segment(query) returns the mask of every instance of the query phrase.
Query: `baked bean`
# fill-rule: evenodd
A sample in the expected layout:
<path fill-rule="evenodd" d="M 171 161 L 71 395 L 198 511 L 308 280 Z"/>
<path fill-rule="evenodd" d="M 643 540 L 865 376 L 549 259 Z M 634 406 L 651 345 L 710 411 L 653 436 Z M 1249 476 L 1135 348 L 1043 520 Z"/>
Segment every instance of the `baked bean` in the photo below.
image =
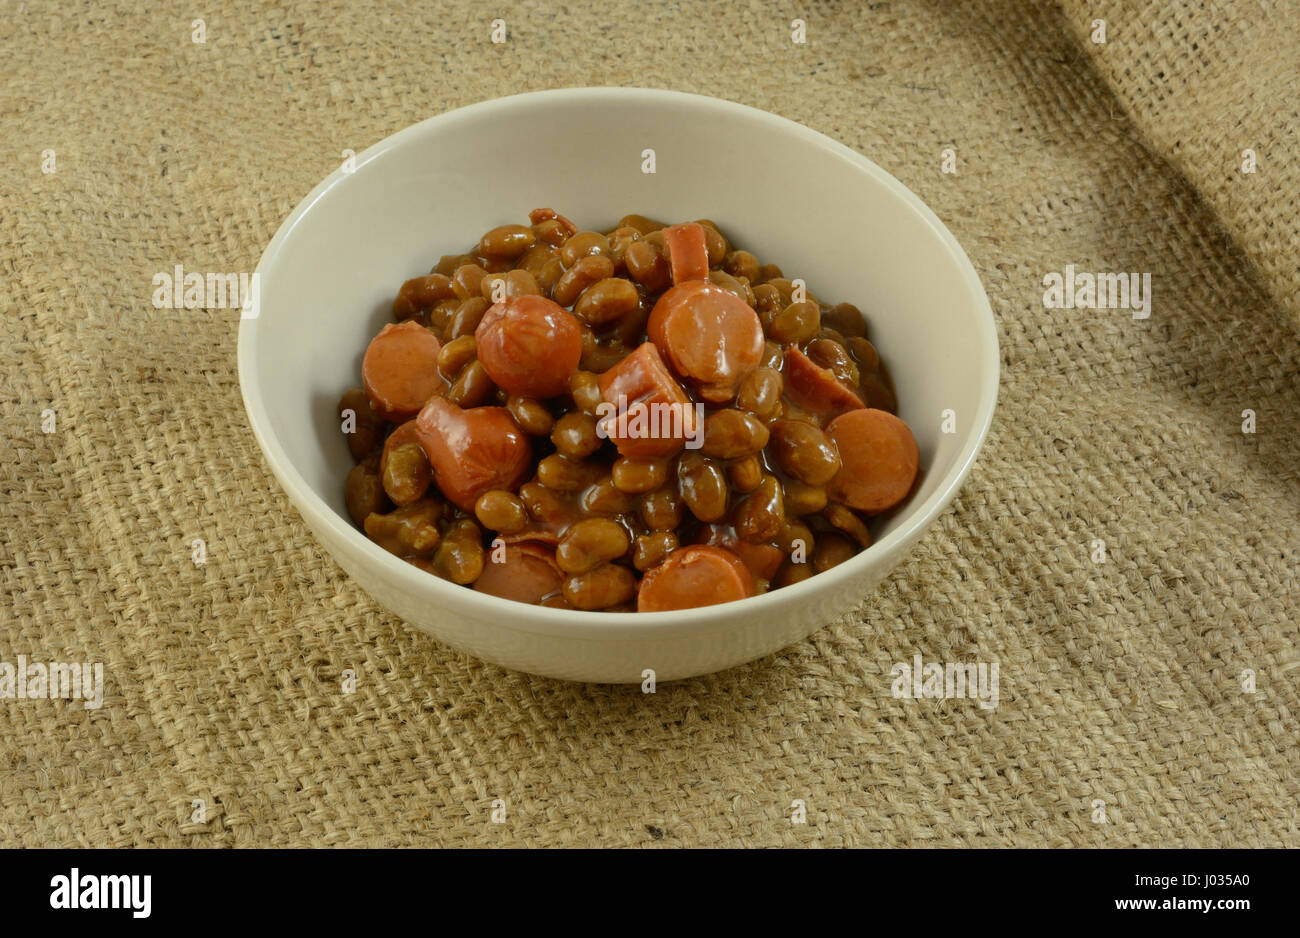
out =
<path fill-rule="evenodd" d="M 737 408 L 750 413 L 762 420 L 770 420 L 780 406 L 780 401 L 783 388 L 783 380 L 779 371 L 772 367 L 760 366 L 749 373 L 741 383 L 736 400 Z"/>
<path fill-rule="evenodd" d="M 457 254 L 455 255 L 442 255 L 439 260 L 430 271 L 430 273 L 438 273 L 446 276 L 450 276 L 456 268 L 464 264 L 473 262 L 473 258 L 469 255 Z"/>
<path fill-rule="evenodd" d="M 613 464 L 612 475 L 612 483 L 618 490 L 628 494 L 638 494 L 655 490 L 666 482 L 668 466 L 666 460 L 644 460 L 621 457 Z"/>
<path fill-rule="evenodd" d="M 892 507 L 902 501 L 910 491 L 917 475 L 919 460 L 918 447 L 910 430 L 902 420 L 882 410 L 864 408 L 850 411 L 834 419 L 826 428 L 826 433 L 836 444 L 841 455 L 842 469 L 828 484 L 828 494 L 834 500 L 861 511 L 880 512 Z"/>
<path fill-rule="evenodd" d="M 820 573 L 848 560 L 857 553 L 858 547 L 850 540 L 842 535 L 834 533 L 829 533 L 822 536 L 818 541 L 812 555 L 812 564 L 815 572 Z"/>
<path fill-rule="evenodd" d="M 815 425 L 799 420 L 782 419 L 774 422 L 771 426 L 772 445 L 768 453 L 783 472 L 809 485 L 822 486 L 829 482 L 840 469 L 841 461 L 836 445 Z"/>
<path fill-rule="evenodd" d="M 560 249 L 560 257 L 566 268 L 571 267 L 582 257 L 597 254 L 609 256 L 610 248 L 609 241 L 603 234 L 593 231 L 581 231 L 566 241 Z"/>
<path fill-rule="evenodd" d="M 452 523 L 439 544 L 433 558 L 434 572 L 446 579 L 458 584 L 464 585 L 474 582 L 482 572 L 484 564 L 484 554 L 481 531 L 473 520 L 461 519 Z"/>
<path fill-rule="evenodd" d="M 645 572 L 638 595 L 637 608 L 641 612 L 665 611 L 709 605 L 741 599 L 754 595 L 757 591 L 752 574 L 739 557 L 724 548 L 710 545 L 694 545 L 675 550 L 661 563 Z"/>
<path fill-rule="evenodd" d="M 518 489 L 519 497 L 524 503 L 531 517 L 538 522 L 551 525 L 562 524 L 572 519 L 573 515 L 572 506 L 558 493 L 535 481 L 526 483 Z"/>
<path fill-rule="evenodd" d="M 528 522 L 527 508 L 519 497 L 507 490 L 498 489 L 487 492 L 480 496 L 474 507 L 474 513 L 485 528 L 504 534 L 512 534 L 523 530 Z"/>
<path fill-rule="evenodd" d="M 579 459 L 589 456 L 599 448 L 602 442 L 597 432 L 596 420 L 590 415 L 575 411 L 561 416 L 556 422 L 549 438 L 563 456 Z"/>
<path fill-rule="evenodd" d="M 401 320 L 432 309 L 438 302 L 455 297 L 450 278 L 442 273 L 432 273 L 427 275 L 410 279 L 403 283 L 393 304 L 393 315 L 395 319 Z"/>
<path fill-rule="evenodd" d="M 363 388 L 352 388 L 345 392 L 341 398 L 338 407 L 338 416 L 343 423 L 339 424 L 344 430 L 350 452 L 355 462 L 362 460 L 379 446 L 384 424 L 383 418 L 373 410 Z"/>
<path fill-rule="evenodd" d="M 578 232 L 577 226 L 569 219 L 550 208 L 539 208 L 532 210 L 529 214 L 530 222 L 535 225 L 550 221 L 554 221 L 561 226 L 567 237 L 571 237 Z"/>
<path fill-rule="evenodd" d="M 540 241 L 518 258 L 516 262 L 516 267 L 535 276 L 552 258 L 558 259 L 558 251 L 550 245 Z"/>
<path fill-rule="evenodd" d="M 786 520 L 782 487 L 774 476 L 766 475 L 755 490 L 736 506 L 733 522 L 737 535 L 744 540 L 758 543 L 772 540 L 782 529 Z"/>
<path fill-rule="evenodd" d="M 637 583 L 635 575 L 629 568 L 614 563 L 605 563 L 589 571 L 567 577 L 562 585 L 565 599 L 577 609 L 590 610 L 604 609 L 630 601 L 637 594 Z"/>
<path fill-rule="evenodd" d="M 787 521 L 774 540 L 774 544 L 783 554 L 795 556 L 801 559 L 806 559 L 811 555 L 816 545 L 816 540 L 810 527 L 802 521 L 797 519 Z"/>
<path fill-rule="evenodd" d="M 752 283 L 758 278 L 760 264 L 756 257 L 748 251 L 738 250 L 729 253 L 724 259 L 722 267 L 726 272 L 737 278 L 744 278 Z"/>
<path fill-rule="evenodd" d="M 653 531 L 670 531 L 680 527 L 682 520 L 682 504 L 676 489 L 671 486 L 664 486 L 642 495 L 640 509 L 641 518 L 645 525 Z"/>
<path fill-rule="evenodd" d="M 860 379 L 859 370 L 844 345 L 837 341 L 825 337 L 808 343 L 805 351 L 810 359 L 830 372 L 838 379 L 851 387 L 859 384 Z"/>
<path fill-rule="evenodd" d="M 442 504 L 432 499 L 424 499 L 410 505 L 398 508 L 385 514 L 373 513 L 365 517 L 363 525 L 367 536 L 386 550 L 399 556 L 418 555 L 429 556 L 439 544 L 440 536 L 437 524 L 442 515 Z"/>
<path fill-rule="evenodd" d="M 588 371 L 577 371 L 571 375 L 569 382 L 569 390 L 575 404 L 582 412 L 592 415 L 596 415 L 600 406 L 604 402 L 598 380 L 597 375 Z"/>
<path fill-rule="evenodd" d="M 626 349 L 616 346 L 602 343 L 592 335 L 589 343 L 585 342 L 579 364 L 584 370 L 596 372 L 603 372 L 615 367 L 628 355 Z"/>
<path fill-rule="evenodd" d="M 580 501 L 580 507 L 584 510 L 595 514 L 610 515 L 625 515 L 633 509 L 633 501 L 629 494 L 621 491 L 613 483 L 612 478 L 605 478 L 583 491 Z"/>
<path fill-rule="evenodd" d="M 458 266 L 452 276 L 452 286 L 456 296 L 463 301 L 475 297 L 483 297 L 482 288 L 482 281 L 487 275 L 487 271 L 481 266 L 475 263 Z"/>
<path fill-rule="evenodd" d="M 477 344 L 473 335 L 464 335 L 451 340 L 441 348 L 437 358 L 437 371 L 449 381 L 453 381 L 469 363 L 475 360 L 477 355 Z"/>
<path fill-rule="evenodd" d="M 659 293 L 671 285 L 671 273 L 670 266 L 662 251 L 649 241 L 641 240 L 628 245 L 624 253 L 624 263 L 628 273 L 633 280 L 640 284 L 650 293 Z"/>
<path fill-rule="evenodd" d="M 530 436 L 549 436 L 553 429 L 554 421 L 550 412 L 541 402 L 531 398 L 512 395 L 508 398 L 505 406 L 521 429 Z"/>
<path fill-rule="evenodd" d="M 532 230 L 539 241 L 555 247 L 562 245 L 571 235 L 560 222 L 551 219 L 532 226 Z"/>
<path fill-rule="evenodd" d="M 868 529 L 863 521 L 848 508 L 841 504 L 832 502 L 823 512 L 823 517 L 833 526 L 849 535 L 863 548 L 870 546 L 872 539 Z"/>
<path fill-rule="evenodd" d="M 602 518 L 591 518 L 577 523 L 569 527 L 560 539 L 556 554 L 556 560 L 561 570 L 571 574 L 584 573 L 605 562 L 614 560 L 624 555 L 629 550 L 630 540 L 625 528 L 614 520 Z"/>
<path fill-rule="evenodd" d="M 677 468 L 678 493 L 688 509 L 700 521 L 711 522 L 722 518 L 726 513 L 728 501 L 728 491 L 725 473 L 717 463 L 695 452 L 685 452 L 679 458 Z"/>
<path fill-rule="evenodd" d="M 369 467 L 359 463 L 350 470 L 345 483 L 345 502 L 349 515 L 356 524 L 363 524 L 367 516 L 384 512 L 389 508 L 389 500 L 384 490 L 379 474 Z"/>
<path fill-rule="evenodd" d="M 764 323 L 765 327 L 769 327 L 774 316 L 785 308 L 780 291 L 770 284 L 763 283 L 752 287 L 755 303 L 755 307 Z"/>
<path fill-rule="evenodd" d="M 659 531 L 636 537 L 633 544 L 632 564 L 639 571 L 644 572 L 659 564 L 678 547 L 678 540 L 675 534 L 670 531 Z"/>
<path fill-rule="evenodd" d="M 506 296 L 511 297 L 541 295 L 541 291 L 531 272 L 521 269 L 515 269 L 506 273 Z"/>
<path fill-rule="evenodd" d="M 627 247 L 634 242 L 640 240 L 641 234 L 637 229 L 630 227 L 619 227 L 607 235 L 610 243 L 610 258 L 613 262 L 615 269 L 624 269 L 624 258 Z"/>
<path fill-rule="evenodd" d="M 733 488 L 740 492 L 745 493 L 753 491 L 763 479 L 763 466 L 757 455 L 751 455 L 732 464 L 727 469 L 728 478 Z"/>
<path fill-rule="evenodd" d="M 861 372 L 874 372 L 879 368 L 880 360 L 877 351 L 872 343 L 863 337 L 852 336 L 847 339 L 847 349 L 857 362 Z"/>
<path fill-rule="evenodd" d="M 863 376 L 860 383 L 860 391 L 868 407 L 888 412 L 894 414 L 898 408 L 894 392 L 882 368 L 882 370 Z"/>
<path fill-rule="evenodd" d="M 782 366 L 784 358 L 784 353 L 781 346 L 771 341 L 766 341 L 760 362 L 760 366 L 769 368 L 779 371 Z"/>
<path fill-rule="evenodd" d="M 383 489 L 395 505 L 400 507 L 414 503 L 424 496 L 432 480 L 431 470 L 426 456 L 418 443 L 410 442 L 396 447 L 389 455 L 382 472 Z"/>
<path fill-rule="evenodd" d="M 708 275 L 708 281 L 727 290 L 746 302 L 750 307 L 754 307 L 756 302 L 753 292 L 747 282 L 743 282 L 720 270 L 711 270 Z"/>
<path fill-rule="evenodd" d="M 783 588 L 808 579 L 815 573 L 808 562 L 794 562 L 787 560 L 780 569 L 772 584 L 775 588 Z"/>
<path fill-rule="evenodd" d="M 554 491 L 568 493 L 576 493 L 599 481 L 603 474 L 603 470 L 600 466 L 569 458 L 557 453 L 543 458 L 537 465 L 537 480 Z"/>
<path fill-rule="evenodd" d="M 632 228 L 636 230 L 643 236 L 665 228 L 664 224 L 650 219 L 644 216 L 636 214 L 629 214 L 620 219 L 618 223 L 618 228 Z"/>
<path fill-rule="evenodd" d="M 851 303 L 840 303 L 828 310 L 823 316 L 826 325 L 834 329 L 846 337 L 866 337 L 866 327 L 861 311 Z"/>
<path fill-rule="evenodd" d="M 738 459 L 754 455 L 759 452 L 767 445 L 769 437 L 768 427 L 754 417 L 738 409 L 723 409 L 706 418 L 704 442 L 700 450 L 703 455 L 724 460 Z"/>
<path fill-rule="evenodd" d="M 614 275 L 614 263 L 605 255 L 589 255 L 578 259 L 575 263 L 566 269 L 555 284 L 552 293 L 552 299 L 561 306 L 569 307 L 574 305 L 585 290 L 596 283 Z"/>
<path fill-rule="evenodd" d="M 629 280 L 616 277 L 611 277 L 596 282 L 587 288 L 581 295 L 574 306 L 574 313 L 587 322 L 593 324 L 603 324 L 627 315 L 639 307 L 640 299 L 637 289 Z"/>
<path fill-rule="evenodd" d="M 510 224 L 497 227 L 484 234 L 478 245 L 479 253 L 486 258 L 511 260 L 519 257 L 536 243 L 536 236 L 530 227 L 517 224 Z"/>
<path fill-rule="evenodd" d="M 446 330 L 446 338 L 453 341 L 463 337 L 472 337 L 478 325 L 491 304 L 479 295 L 465 300 L 460 304 L 448 323 Z"/>
<path fill-rule="evenodd" d="M 730 251 L 730 245 L 725 237 L 714 223 L 707 219 L 701 219 L 694 223 L 701 226 L 704 233 L 707 255 L 707 262 L 709 267 L 716 268 L 721 266 L 726 256 Z"/>
<path fill-rule="evenodd" d="M 462 370 L 445 395 L 448 401 L 465 408 L 477 407 L 487 403 L 493 396 L 497 390 L 481 361 L 472 361 Z"/>
<path fill-rule="evenodd" d="M 773 317 L 768 330 L 770 337 L 781 343 L 800 345 L 812 339 L 820 329 L 820 311 L 815 303 L 807 301 L 790 304 Z"/>
<path fill-rule="evenodd" d="M 788 516 L 803 516 L 820 512 L 825 508 L 828 499 L 825 487 L 821 486 L 814 486 L 798 481 L 790 481 L 785 484 L 785 505 Z"/>
<path fill-rule="evenodd" d="M 565 271 L 562 263 L 557 256 L 546 262 L 534 275 L 539 289 L 544 296 L 552 296 L 554 291 Z"/>

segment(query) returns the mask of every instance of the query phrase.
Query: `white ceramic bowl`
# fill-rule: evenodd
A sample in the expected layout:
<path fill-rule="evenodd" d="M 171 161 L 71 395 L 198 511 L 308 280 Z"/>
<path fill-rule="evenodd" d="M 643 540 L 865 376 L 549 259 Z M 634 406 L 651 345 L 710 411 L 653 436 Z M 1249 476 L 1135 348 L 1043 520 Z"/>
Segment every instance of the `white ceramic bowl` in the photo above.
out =
<path fill-rule="evenodd" d="M 602 88 L 547 91 L 489 101 L 428 119 L 376 144 L 318 185 L 285 221 L 261 257 L 259 306 L 240 325 L 238 357 L 242 392 L 252 428 L 276 477 L 321 544 L 378 602 L 444 643 L 505 667 L 561 678 L 601 682 L 640 682 L 648 668 L 662 681 L 706 673 L 752 660 L 802 639 L 868 597 L 956 494 L 980 449 L 994 412 L 999 372 L 997 337 L 985 293 L 966 255 L 946 228 L 916 196 L 875 164 L 835 141 L 786 119 L 725 101 L 659 90 Z M 340 392 L 359 383 L 361 353 L 389 315 L 397 285 L 428 270 L 441 254 L 459 253 L 490 227 L 520 220 L 538 206 L 550 206 L 587 228 L 606 228 L 631 211 L 670 221 L 711 217 L 742 246 L 807 282 L 820 298 L 859 305 L 896 384 L 901 414 L 917 436 L 923 476 L 909 503 L 889 520 L 873 546 L 845 563 L 796 585 L 737 602 L 678 612 L 616 614 L 567 611 L 514 603 L 442 581 L 382 550 L 349 522 L 343 499 L 344 479 L 351 465 L 335 413 Z M 941 432 L 942 412 L 954 410 L 956 433 Z M 654 149 L 655 173 L 642 172 L 646 149 Z"/>

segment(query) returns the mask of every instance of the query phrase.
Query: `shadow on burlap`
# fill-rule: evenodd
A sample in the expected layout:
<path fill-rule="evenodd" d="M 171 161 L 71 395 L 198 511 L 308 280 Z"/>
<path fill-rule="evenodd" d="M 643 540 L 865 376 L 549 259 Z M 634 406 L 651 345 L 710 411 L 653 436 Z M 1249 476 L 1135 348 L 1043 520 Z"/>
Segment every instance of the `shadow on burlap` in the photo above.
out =
<path fill-rule="evenodd" d="M 508 14 L 509 42 L 489 44 L 490 16 L 471 3 L 385 11 L 339 3 L 261 10 L 222 1 L 205 4 L 206 43 L 191 42 L 193 7 L 165 4 L 100 13 L 88 4 L 0 20 L 0 44 L 11 76 L 0 91 L 4 263 L 3 411 L 13 444 L 1 467 L 3 659 L 103 661 L 107 686 L 102 710 L 64 701 L 0 701 L 6 763 L 0 777 L 2 845 L 891 845 L 1146 846 L 1300 845 L 1296 756 L 1300 370 L 1294 322 L 1295 174 L 1272 149 L 1252 181 L 1273 195 L 1245 202 L 1203 191 L 1206 153 L 1225 153 L 1220 175 L 1239 164 L 1232 109 L 1252 100 L 1180 99 L 1181 143 L 1164 152 L 1169 121 L 1150 122 L 1142 84 L 1103 81 L 1134 48 L 1087 49 L 1087 25 L 1045 4 L 807 3 L 808 44 L 793 45 L 785 7 L 648 5 L 640 15 L 526 0 Z M 251 270 L 281 219 L 342 157 L 443 109 L 518 91 L 594 84 L 647 85 L 712 94 L 786 115 L 847 143 L 895 174 L 934 208 L 970 253 L 998 317 L 1004 370 L 998 419 L 967 487 L 895 575 L 854 614 L 768 660 L 642 695 L 637 689 L 570 685 L 502 671 L 451 652 L 387 616 L 322 553 L 266 469 L 244 419 L 235 370 L 236 311 L 154 309 L 154 272 Z M 1043 309 L 1042 277 L 1065 268 L 1152 273 L 1153 314 Z M 927 661 L 998 661 L 1001 704 L 892 698 L 890 668 L 919 654 Z M 1135 58 L 1290 81 L 1240 43 L 1188 57 L 1177 32 L 1109 13 L 1111 37 L 1165 36 Z M 956 148 L 958 174 L 939 172 L 943 148 Z M 206 540 L 207 565 L 191 564 L 192 539 Z M 357 671 L 357 693 L 339 693 L 341 672 Z M 489 822 L 496 798 L 508 802 L 506 824 Z M 790 823 L 794 800 L 807 803 L 807 825 Z M 1257 412 L 1257 433 L 1241 433 L 1244 409 Z M 40 432 L 45 408 L 57 412 L 57 432 Z M 57 172 L 41 173 L 44 150 L 55 150 Z M 1105 540 L 1107 562 L 1090 560 L 1095 539 Z"/>

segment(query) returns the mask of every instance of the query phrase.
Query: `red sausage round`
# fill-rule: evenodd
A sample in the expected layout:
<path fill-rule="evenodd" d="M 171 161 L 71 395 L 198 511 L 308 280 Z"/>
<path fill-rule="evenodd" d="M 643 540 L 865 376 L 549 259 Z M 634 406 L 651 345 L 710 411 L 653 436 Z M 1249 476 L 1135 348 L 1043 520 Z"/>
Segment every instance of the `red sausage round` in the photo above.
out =
<path fill-rule="evenodd" d="M 492 489 L 516 489 L 530 468 L 532 454 L 529 440 L 505 408 L 488 406 L 463 409 L 441 397 L 433 397 L 421 411 L 416 422 L 416 435 L 430 462 L 436 482 L 446 497 L 466 512 L 473 512 L 478 497 Z"/>
<path fill-rule="evenodd" d="M 748 568 L 736 555 L 721 547 L 701 545 L 681 548 L 671 553 L 665 561 L 645 573 L 638 594 L 638 611 L 647 612 L 694 608 L 742 599 L 755 594 L 756 586 Z"/>
<path fill-rule="evenodd" d="M 522 602 L 535 604 L 561 590 L 564 576 L 555 562 L 553 550 L 539 544 L 528 542 L 513 544 L 506 544 L 498 555 L 495 548 L 489 548 L 483 570 L 473 586 L 475 590 L 497 596 Z M 495 562 L 495 556 L 503 556 L 502 562 Z"/>
<path fill-rule="evenodd" d="M 433 332 L 413 320 L 386 326 L 370 341 L 363 359 L 362 373 L 365 390 L 373 409 L 385 419 L 391 421 L 403 421 L 415 416 L 425 404 L 443 385 L 435 365 L 441 344 Z"/>
<path fill-rule="evenodd" d="M 695 222 L 666 228 L 663 233 L 664 243 L 669 259 L 673 284 L 680 284 L 693 280 L 707 281 L 709 271 L 707 247 L 703 227 Z"/>
<path fill-rule="evenodd" d="M 525 397 L 546 398 L 558 395 L 567 390 L 570 375 L 577 367 L 582 354 L 581 329 L 576 317 L 552 301 L 537 294 L 508 298 L 491 307 L 484 315 L 475 332 L 478 358 L 495 384 L 509 393 Z"/>
<path fill-rule="evenodd" d="M 606 436 L 614 441 L 621 455 L 633 459 L 653 459 L 670 457 L 684 447 L 685 440 L 694 438 L 698 431 L 697 413 L 688 396 L 669 372 L 652 343 L 646 342 L 597 379 L 604 402 L 613 406 L 614 415 L 603 420 L 601 427 Z M 649 433 L 640 432 L 640 425 L 634 420 L 636 409 L 641 409 L 649 422 L 645 425 Z M 662 417 L 655 422 L 656 405 L 672 405 L 656 411 L 669 419 L 666 429 Z M 681 435 L 672 434 L 680 429 Z"/>
<path fill-rule="evenodd" d="M 837 413 L 866 407 L 858 395 L 831 372 L 816 363 L 795 345 L 786 349 L 784 358 L 785 386 L 789 398 L 798 406 L 808 411 Z"/>
<path fill-rule="evenodd" d="M 699 385 L 701 397 L 713 402 L 722 402 L 734 398 L 740 383 L 761 361 L 765 343 L 762 327 L 757 315 L 746 302 L 730 291 L 706 281 L 688 281 L 671 288 L 662 295 L 652 311 L 647 324 L 648 335 L 663 356 L 678 373 Z"/>
<path fill-rule="evenodd" d="M 843 413 L 828 424 L 825 432 L 833 438 L 840 452 L 842 467 L 827 487 L 829 497 L 856 510 L 867 512 L 881 512 L 899 503 L 909 494 L 918 472 L 919 456 L 917 444 L 908 426 L 899 418 L 885 411 L 862 408 Z"/>

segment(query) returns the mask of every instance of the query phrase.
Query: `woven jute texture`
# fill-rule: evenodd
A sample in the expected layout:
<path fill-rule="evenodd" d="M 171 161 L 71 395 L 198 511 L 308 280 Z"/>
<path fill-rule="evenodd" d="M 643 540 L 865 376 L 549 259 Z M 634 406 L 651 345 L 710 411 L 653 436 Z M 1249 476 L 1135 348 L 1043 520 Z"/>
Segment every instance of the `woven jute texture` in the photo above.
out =
<path fill-rule="evenodd" d="M 106 688 L 102 709 L 64 700 L 0 700 L 0 845 L 733 845 L 1300 846 L 1297 738 L 1300 353 L 1296 342 L 1296 208 L 1294 27 L 1274 8 L 1150 5 L 915 2 L 619 5 L 520 1 L 496 13 L 479 4 L 30 3 L 0 15 L 0 230 L 3 242 L 2 412 L 11 443 L 0 465 L 1 662 L 101 661 Z M 769 659 L 709 677 L 641 689 L 567 684 L 503 671 L 449 651 L 383 612 L 323 554 L 267 471 L 243 415 L 235 368 L 237 311 L 154 309 L 151 278 L 159 270 L 250 271 L 283 217 L 341 158 L 433 113 L 511 92 L 598 84 L 665 87 L 725 97 L 800 121 L 870 156 L 934 207 L 969 253 L 990 295 L 1003 349 L 999 415 L 967 486 L 897 572 L 852 615 Z M 1044 274 L 1075 269 L 1151 273 L 1152 314 L 1043 308 Z M 891 667 L 923 661 L 999 663 L 999 705 L 893 697 Z M 1258 174 L 1238 179 L 1241 149 L 1258 148 Z M 1087 24 L 1105 15 L 1110 44 L 1094 49 Z M 507 19 L 508 42 L 489 42 L 493 17 Z M 807 43 L 792 43 L 793 18 L 806 21 Z M 206 542 L 207 564 L 191 562 L 194 538 Z M 357 673 L 356 693 L 339 692 L 346 669 Z M 940 172 L 949 147 L 958 172 Z"/>

